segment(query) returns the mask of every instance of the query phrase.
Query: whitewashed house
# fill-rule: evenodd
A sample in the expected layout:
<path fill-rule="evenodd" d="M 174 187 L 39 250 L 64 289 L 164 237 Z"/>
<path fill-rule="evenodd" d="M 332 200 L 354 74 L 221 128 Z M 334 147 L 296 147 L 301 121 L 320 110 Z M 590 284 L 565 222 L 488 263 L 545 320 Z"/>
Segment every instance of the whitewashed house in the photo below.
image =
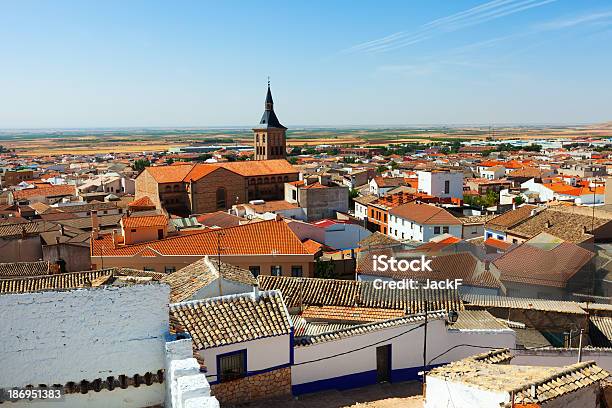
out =
<path fill-rule="evenodd" d="M 581 362 L 563 367 L 543 367 L 516 365 L 510 364 L 512 356 L 508 350 L 495 350 L 467 358 L 432 370 L 426 376 L 425 408 L 435 408 L 451 406 L 458 408 L 492 408 L 517 406 L 528 407 L 564 408 L 569 407 L 594 408 L 599 407 L 599 396 L 601 392 L 600 382 L 608 377 L 609 373 L 591 361 Z"/>
<path fill-rule="evenodd" d="M 417 171 L 418 181 L 418 191 L 433 196 L 441 198 L 454 198 L 463 199 L 463 171 L 434 170 L 432 171 Z"/>
<path fill-rule="evenodd" d="M 92 407 L 97 408 L 115 407 L 136 408 L 160 405 L 173 399 L 172 391 L 178 392 L 174 397 L 175 403 L 165 404 L 169 408 L 182 408 L 188 405 L 190 399 L 197 399 L 201 407 L 218 408 L 218 403 L 210 394 L 207 379 L 196 371 L 179 370 L 181 379 L 174 378 L 176 364 L 193 362 L 190 345 L 188 354 L 176 355 L 176 346 L 168 331 L 168 303 L 169 287 L 154 280 L 155 275 L 137 271 L 102 270 L 0 280 L 0 313 L 4 327 L 0 334 L 2 368 L 0 372 L 0 388 L 25 387 L 29 385 L 53 387 L 59 385 L 66 393 L 61 401 L 32 403 L 26 400 L 10 403 L 10 407 L 57 406 L 71 408 Z"/>
<path fill-rule="evenodd" d="M 222 403 L 232 403 L 291 394 L 291 366 L 294 360 L 293 347 L 293 324 L 279 291 L 259 291 L 256 286 L 252 292 L 170 304 L 170 318 L 173 329 L 176 333 L 187 332 L 192 337 L 195 351 L 205 362 L 206 375 L 211 385 L 211 392 Z"/>
<path fill-rule="evenodd" d="M 207 255 L 201 259 L 177 271 L 170 273 L 162 278 L 161 281 L 170 285 L 171 289 L 170 296 L 170 302 L 172 303 L 243 293 L 252 291 L 257 282 L 255 278 L 251 272 L 233 265 L 218 261 L 217 259 L 212 259 Z"/>
<path fill-rule="evenodd" d="M 408 203 L 395 207 L 389 211 L 389 224 L 388 235 L 399 240 L 409 240 L 425 242 L 429 242 L 433 237 L 444 234 L 449 234 L 458 238 L 462 238 L 462 222 L 443 208 L 427 204 Z"/>

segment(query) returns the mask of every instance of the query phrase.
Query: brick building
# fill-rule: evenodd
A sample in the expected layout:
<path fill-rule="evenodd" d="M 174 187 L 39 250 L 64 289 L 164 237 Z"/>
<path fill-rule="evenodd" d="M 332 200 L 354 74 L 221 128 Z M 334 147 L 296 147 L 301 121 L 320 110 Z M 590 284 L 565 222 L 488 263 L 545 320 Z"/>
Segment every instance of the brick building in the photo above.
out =
<path fill-rule="evenodd" d="M 265 110 L 259 124 L 253 129 L 254 135 L 255 160 L 286 159 L 286 132 L 287 128 L 281 124 L 276 115 L 273 108 L 273 101 L 269 81 L 265 104 Z"/>
<path fill-rule="evenodd" d="M 284 159 L 241 162 L 227 162 L 211 164 L 181 164 L 177 165 L 148 167 L 136 178 L 136 199 L 148 196 L 158 209 L 165 208 L 168 212 L 181 215 L 199 213 L 207 213 L 230 208 L 234 205 L 244 203 L 254 199 L 275 200 L 284 199 L 284 183 L 299 180 L 299 172 Z"/>

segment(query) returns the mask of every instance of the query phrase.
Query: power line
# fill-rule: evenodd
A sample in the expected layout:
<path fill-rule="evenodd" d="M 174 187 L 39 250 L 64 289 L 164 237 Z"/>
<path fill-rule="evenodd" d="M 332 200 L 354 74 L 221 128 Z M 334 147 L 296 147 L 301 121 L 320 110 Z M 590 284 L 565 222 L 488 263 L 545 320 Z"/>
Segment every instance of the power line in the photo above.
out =
<path fill-rule="evenodd" d="M 294 366 L 297 366 L 317 362 L 329 359 L 348 354 L 358 351 L 384 343 L 399 337 L 410 332 L 426 325 L 423 323 L 419 325 L 401 333 L 386 339 L 355 349 L 344 352 L 337 354 L 316 359 L 299 363 L 295 363 Z"/>

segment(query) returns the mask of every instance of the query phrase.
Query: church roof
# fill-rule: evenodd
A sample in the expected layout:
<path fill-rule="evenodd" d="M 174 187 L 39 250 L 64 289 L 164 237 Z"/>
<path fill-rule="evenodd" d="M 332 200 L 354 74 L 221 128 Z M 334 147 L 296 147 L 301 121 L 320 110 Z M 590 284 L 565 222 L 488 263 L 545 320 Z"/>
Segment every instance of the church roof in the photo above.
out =
<path fill-rule="evenodd" d="M 254 128 L 258 129 L 273 128 L 288 129 L 281 124 L 275 113 L 273 109 L 273 100 L 269 83 L 265 103 L 265 110 L 258 125 Z"/>

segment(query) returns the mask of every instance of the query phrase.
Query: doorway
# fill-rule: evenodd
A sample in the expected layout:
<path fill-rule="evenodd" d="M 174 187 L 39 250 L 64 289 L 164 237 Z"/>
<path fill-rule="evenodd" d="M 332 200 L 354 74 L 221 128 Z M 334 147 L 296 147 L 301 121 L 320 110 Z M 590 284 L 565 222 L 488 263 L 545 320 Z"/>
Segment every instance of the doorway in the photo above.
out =
<path fill-rule="evenodd" d="M 376 348 L 377 379 L 377 383 L 386 382 L 390 382 L 391 376 L 391 345 L 385 345 Z"/>

